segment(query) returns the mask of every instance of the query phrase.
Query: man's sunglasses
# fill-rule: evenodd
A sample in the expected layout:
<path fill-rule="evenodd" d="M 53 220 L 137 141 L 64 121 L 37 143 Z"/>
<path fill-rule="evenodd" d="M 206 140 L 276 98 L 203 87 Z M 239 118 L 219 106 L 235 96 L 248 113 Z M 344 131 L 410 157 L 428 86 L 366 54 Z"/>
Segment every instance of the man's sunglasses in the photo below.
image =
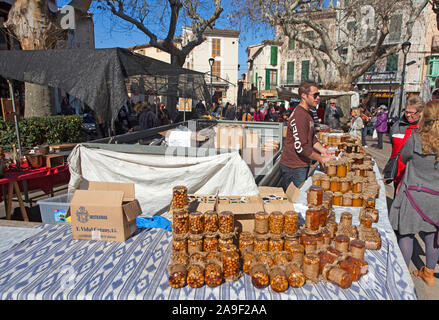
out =
<path fill-rule="evenodd" d="M 317 92 L 313 94 L 309 94 L 307 95 L 312 95 L 314 98 L 315 99 L 320 96 L 320 92 Z"/>

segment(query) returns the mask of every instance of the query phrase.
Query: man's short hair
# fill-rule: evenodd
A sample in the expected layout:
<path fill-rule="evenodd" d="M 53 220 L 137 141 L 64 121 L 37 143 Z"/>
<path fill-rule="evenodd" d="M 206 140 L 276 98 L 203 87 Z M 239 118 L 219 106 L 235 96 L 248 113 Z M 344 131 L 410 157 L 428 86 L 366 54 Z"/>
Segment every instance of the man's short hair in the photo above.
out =
<path fill-rule="evenodd" d="M 309 94 L 310 90 L 311 87 L 315 87 L 318 88 L 318 84 L 313 81 L 308 80 L 303 82 L 302 82 L 299 87 L 298 92 L 299 97 L 301 98 L 301 95 L 304 94 Z"/>

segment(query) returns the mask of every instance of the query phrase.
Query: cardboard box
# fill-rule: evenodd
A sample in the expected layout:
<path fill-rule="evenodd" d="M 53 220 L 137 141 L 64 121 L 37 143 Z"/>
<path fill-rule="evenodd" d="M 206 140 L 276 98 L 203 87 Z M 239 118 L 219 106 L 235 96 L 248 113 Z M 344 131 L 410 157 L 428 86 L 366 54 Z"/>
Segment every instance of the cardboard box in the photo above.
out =
<path fill-rule="evenodd" d="M 139 203 L 135 198 L 134 184 L 126 183 L 90 182 L 88 190 L 76 190 L 71 201 L 70 206 L 72 226 L 72 233 L 73 239 L 80 240 L 114 241 L 121 242 L 129 238 L 137 229 L 136 219 L 142 212 Z"/>
<path fill-rule="evenodd" d="M 300 193 L 300 189 L 296 188 L 292 182 L 287 190 L 286 194 L 282 188 L 274 187 L 269 187 L 263 186 L 259 187 L 259 194 L 264 206 L 264 210 L 268 213 L 272 212 L 277 211 L 284 213 L 288 211 L 296 211 L 293 204 L 297 199 Z"/>
<path fill-rule="evenodd" d="M 65 161 L 65 159 L 63 155 L 53 154 L 47 154 L 49 155 L 44 155 L 45 159 L 45 165 L 48 167 L 53 167 L 60 166 L 64 165 Z"/>
<path fill-rule="evenodd" d="M 215 195 L 197 194 L 188 194 L 189 212 L 199 212 L 204 213 L 208 211 L 215 211 L 218 199 L 219 198 Z"/>
<path fill-rule="evenodd" d="M 235 219 L 235 224 L 238 228 L 238 232 L 245 232 L 243 231 L 254 232 L 254 217 L 255 213 L 259 212 L 264 211 L 264 207 L 261 198 L 258 196 L 219 196 L 218 200 L 217 209 L 218 213 L 225 211 L 230 211 L 234 213 Z"/>

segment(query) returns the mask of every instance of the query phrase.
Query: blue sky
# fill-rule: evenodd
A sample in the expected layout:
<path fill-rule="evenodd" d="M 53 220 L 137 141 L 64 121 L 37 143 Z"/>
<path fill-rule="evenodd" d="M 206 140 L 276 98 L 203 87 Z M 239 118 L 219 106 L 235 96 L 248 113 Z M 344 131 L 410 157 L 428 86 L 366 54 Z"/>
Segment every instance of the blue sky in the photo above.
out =
<path fill-rule="evenodd" d="M 148 43 L 149 39 L 144 33 L 134 28 L 129 29 L 126 24 L 124 25 L 123 21 L 117 17 L 110 18 L 108 14 L 101 14 L 94 6 L 89 10 L 94 13 L 95 43 L 95 48 L 125 47 L 124 48 L 140 44 Z M 259 43 L 264 40 L 270 39 L 274 39 L 274 32 L 267 28 L 262 28 L 262 30 L 257 30 L 254 28 L 249 30 L 241 32 L 239 50 L 239 62 L 240 66 L 239 75 L 247 71 L 247 55 L 245 51 L 248 46 Z M 231 25 L 227 18 L 227 14 L 231 12 L 230 0 L 221 0 L 224 10 L 221 14 L 220 18 L 216 23 L 214 27 L 224 29 L 232 29 Z M 158 34 L 159 39 L 164 37 L 167 33 L 167 29 L 159 26 L 152 17 L 147 23 L 149 28 Z M 181 26 L 189 23 L 181 19 L 176 31 L 176 36 L 181 35 Z M 207 17 L 212 12 L 212 8 L 206 7 L 204 12 L 203 17 Z M 68 1 L 62 0 L 58 0 L 58 6 L 64 6 Z M 162 0 L 153 0 L 156 1 L 167 2 Z M 161 11 L 157 14 L 163 14 Z"/>

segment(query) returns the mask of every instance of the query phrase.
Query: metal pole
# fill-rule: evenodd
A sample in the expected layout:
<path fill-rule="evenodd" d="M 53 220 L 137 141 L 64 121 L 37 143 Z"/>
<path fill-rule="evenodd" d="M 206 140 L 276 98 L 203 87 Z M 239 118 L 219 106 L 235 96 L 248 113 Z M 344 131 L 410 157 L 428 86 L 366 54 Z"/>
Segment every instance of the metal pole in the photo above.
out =
<path fill-rule="evenodd" d="M 407 53 L 404 53 L 404 59 L 403 64 L 402 77 L 400 91 L 400 96 L 398 112 L 398 120 L 401 116 L 402 103 L 403 95 L 405 95 L 404 89 L 405 75 L 406 65 Z"/>
<path fill-rule="evenodd" d="M 12 83 L 9 79 L 7 80 L 9 87 L 11 100 L 12 102 L 13 111 L 15 126 L 16 131 L 18 148 L 20 159 L 22 158 L 22 152 L 20 135 L 18 123 L 18 116 L 17 116 L 15 100 L 13 86 L 12 87 Z"/>
<path fill-rule="evenodd" d="M 210 86 L 211 102 L 211 108 L 213 104 L 213 95 L 212 90 L 213 92 L 212 76 L 212 66 L 210 63 Z"/>

